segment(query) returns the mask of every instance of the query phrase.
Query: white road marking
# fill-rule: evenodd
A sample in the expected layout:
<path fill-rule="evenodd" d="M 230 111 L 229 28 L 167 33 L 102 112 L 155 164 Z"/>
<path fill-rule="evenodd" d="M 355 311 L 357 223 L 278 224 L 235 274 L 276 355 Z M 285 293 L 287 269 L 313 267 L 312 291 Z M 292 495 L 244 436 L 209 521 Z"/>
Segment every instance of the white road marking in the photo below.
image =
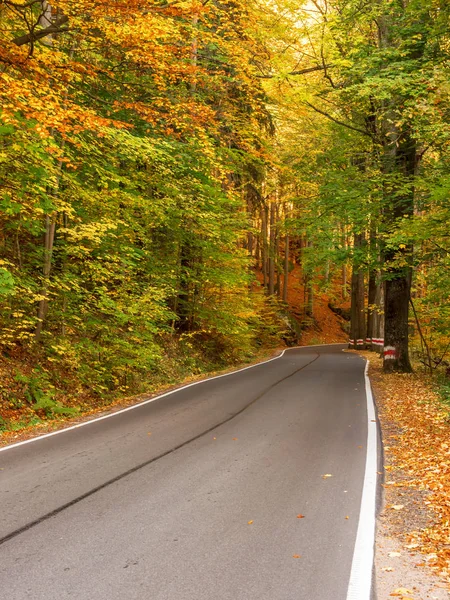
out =
<path fill-rule="evenodd" d="M 377 426 L 375 410 L 370 381 L 368 376 L 369 360 L 365 367 L 365 384 L 367 404 L 367 450 L 364 480 L 357 534 L 354 551 L 347 595 L 347 600 L 370 600 L 371 596 L 375 537 L 376 501 L 377 477 Z"/>
<path fill-rule="evenodd" d="M 288 349 L 284 349 L 281 354 L 273 358 L 224 374 L 200 380 L 183 386 L 176 389 L 156 396 L 152 398 L 110 414 L 99 417 L 65 428 L 49 433 L 37 436 L 24 441 L 8 445 L 0 448 L 0 452 L 14 448 L 46 438 L 50 437 L 100 421 L 111 418 L 139 407 L 150 403 L 188 388 L 205 382 L 229 376 L 281 358 Z M 309 348 L 333 345 L 342 345 L 342 343 L 334 343 L 332 344 L 320 344 L 308 346 L 299 346 L 291 349 Z"/>
<path fill-rule="evenodd" d="M 273 358 L 231 372 L 197 381 L 159 395 L 134 405 L 103 416 L 99 417 L 65 428 L 49 433 L 37 436 L 36 437 L 0 448 L 0 452 L 50 437 L 76 429 L 119 415 L 155 401 L 204 382 L 229 376 L 281 358 L 286 353 L 286 348 L 281 354 Z"/>

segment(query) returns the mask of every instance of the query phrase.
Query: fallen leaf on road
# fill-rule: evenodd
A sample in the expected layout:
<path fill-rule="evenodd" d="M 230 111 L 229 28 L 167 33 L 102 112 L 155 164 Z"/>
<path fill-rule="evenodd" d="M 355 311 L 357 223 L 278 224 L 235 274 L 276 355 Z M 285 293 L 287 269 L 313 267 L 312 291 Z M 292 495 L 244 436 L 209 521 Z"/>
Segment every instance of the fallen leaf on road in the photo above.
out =
<path fill-rule="evenodd" d="M 398 511 L 398 510 L 402 510 L 404 507 L 404 505 L 392 505 L 391 508 Z"/>
<path fill-rule="evenodd" d="M 332 477 L 332 474 L 325 474 L 321 477 L 324 479 Z"/>
<path fill-rule="evenodd" d="M 149 435 L 149 436 L 153 434 L 150 432 L 149 431 L 147 435 Z"/>
<path fill-rule="evenodd" d="M 392 596 L 400 597 L 404 600 L 412 600 L 411 596 L 405 596 L 412 593 L 411 590 L 409 590 L 405 588 L 398 588 L 389 595 Z"/>
<path fill-rule="evenodd" d="M 234 437 L 236 438 L 232 438 L 233 440 L 234 441 L 235 441 L 239 438 Z"/>
<path fill-rule="evenodd" d="M 391 572 L 395 570 L 391 567 L 384 567 L 383 566 L 382 571 L 389 572 Z"/>
<path fill-rule="evenodd" d="M 298 514 L 297 517 L 299 519 L 305 518 L 304 515 L 300 514 Z"/>
<path fill-rule="evenodd" d="M 255 521 L 252 520 L 248 521 L 249 526 L 250 525 L 254 523 L 253 522 Z"/>
<path fill-rule="evenodd" d="M 401 553 L 400 552 L 392 551 L 393 552 L 389 552 L 388 555 L 390 557 L 397 557 L 401 556 Z"/>
<path fill-rule="evenodd" d="M 348 520 L 349 518 L 349 516 L 346 516 L 345 519 Z"/>
<path fill-rule="evenodd" d="M 302 556 L 300 555 L 295 554 L 294 553 L 293 558 L 299 558 Z"/>

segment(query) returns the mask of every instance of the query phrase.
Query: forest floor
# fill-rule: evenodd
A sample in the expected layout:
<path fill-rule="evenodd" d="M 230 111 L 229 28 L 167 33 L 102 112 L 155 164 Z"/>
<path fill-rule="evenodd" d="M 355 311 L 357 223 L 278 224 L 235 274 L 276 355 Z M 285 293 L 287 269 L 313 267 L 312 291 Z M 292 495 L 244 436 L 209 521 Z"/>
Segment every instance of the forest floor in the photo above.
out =
<path fill-rule="evenodd" d="M 300 341 L 300 345 L 309 345 L 333 343 L 341 342 L 346 343 L 349 336 L 346 330 L 347 322 L 341 317 L 335 314 L 329 307 L 330 299 L 340 295 L 339 285 L 335 285 L 332 291 L 321 292 L 320 290 L 316 290 L 313 305 L 313 314 L 312 319 L 302 334 Z M 302 279 L 302 275 L 300 267 L 296 266 L 290 274 L 290 281 L 288 289 L 288 305 L 290 311 L 300 324 L 306 320 L 303 308 L 305 304 L 305 290 Z M 349 310 L 350 302 L 348 298 L 335 303 L 341 308 Z"/>

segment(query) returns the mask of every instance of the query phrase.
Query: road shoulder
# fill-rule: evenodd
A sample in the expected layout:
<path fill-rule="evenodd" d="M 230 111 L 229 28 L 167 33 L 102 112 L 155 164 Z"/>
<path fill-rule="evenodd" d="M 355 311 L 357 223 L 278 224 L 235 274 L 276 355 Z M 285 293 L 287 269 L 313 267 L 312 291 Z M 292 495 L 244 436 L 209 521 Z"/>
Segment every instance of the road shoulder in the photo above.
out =
<path fill-rule="evenodd" d="M 448 512 L 450 508 L 450 491 L 440 484 L 440 477 L 443 466 L 442 450 L 450 440 L 450 430 L 437 400 L 429 386 L 419 376 L 398 374 L 386 375 L 382 373 L 381 362 L 373 353 L 363 351 L 362 355 L 370 361 L 369 374 L 378 410 L 384 449 L 384 477 L 382 506 L 377 520 L 376 549 L 375 562 L 377 600 L 387 600 L 392 597 L 416 600 L 448 600 L 450 596 L 450 545 L 443 547 L 442 542 L 448 535 Z"/>

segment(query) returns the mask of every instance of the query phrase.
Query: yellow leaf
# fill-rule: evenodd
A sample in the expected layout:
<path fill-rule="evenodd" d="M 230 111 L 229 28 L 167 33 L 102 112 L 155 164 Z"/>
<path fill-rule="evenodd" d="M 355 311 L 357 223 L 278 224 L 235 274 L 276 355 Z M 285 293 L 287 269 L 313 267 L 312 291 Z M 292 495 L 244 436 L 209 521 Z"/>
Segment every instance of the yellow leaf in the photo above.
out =
<path fill-rule="evenodd" d="M 301 557 L 301 555 L 294 554 L 293 557 L 293 558 L 297 558 L 296 559 Z"/>
<path fill-rule="evenodd" d="M 391 508 L 398 511 L 398 510 L 402 510 L 404 507 L 404 505 L 392 505 Z"/>
<path fill-rule="evenodd" d="M 325 474 L 321 477 L 324 479 L 332 477 L 332 474 Z"/>
<path fill-rule="evenodd" d="M 249 521 L 248 522 L 249 525 L 253 524 L 253 520 L 251 520 Z"/>
<path fill-rule="evenodd" d="M 403 588 L 398 588 L 391 593 L 390 596 L 396 596 L 404 598 L 402 599 L 405 600 L 411 600 L 410 596 L 406 597 L 405 594 L 411 594 L 412 592 L 406 588 L 402 587 Z"/>

